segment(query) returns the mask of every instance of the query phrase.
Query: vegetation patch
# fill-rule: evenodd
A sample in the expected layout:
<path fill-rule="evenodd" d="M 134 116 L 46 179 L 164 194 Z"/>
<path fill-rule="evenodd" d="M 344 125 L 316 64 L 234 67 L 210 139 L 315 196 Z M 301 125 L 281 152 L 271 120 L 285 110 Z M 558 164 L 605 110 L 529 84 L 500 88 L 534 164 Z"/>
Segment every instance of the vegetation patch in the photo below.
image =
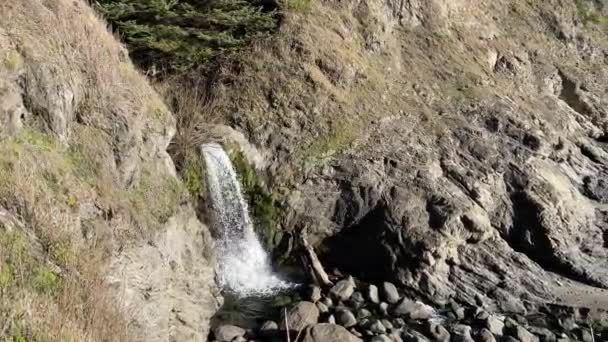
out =
<path fill-rule="evenodd" d="M 235 50 L 247 44 L 253 40 L 269 34 L 277 28 L 278 18 L 275 9 L 276 5 L 266 5 L 254 0 L 213 0 L 207 1 L 185 0 L 96 0 L 96 7 L 120 32 L 130 49 L 133 60 L 145 69 L 154 68 L 158 70 L 178 71 L 207 63 L 221 52 Z"/>
<path fill-rule="evenodd" d="M 263 242 L 268 250 L 272 250 L 277 246 L 281 239 L 282 235 L 279 225 L 278 220 L 280 216 L 280 206 L 275 193 L 267 191 L 258 177 L 254 167 L 250 165 L 246 158 L 238 146 L 232 146 L 228 148 L 230 158 L 236 171 L 239 176 L 242 188 L 249 204 L 249 209 L 254 221 L 255 228 L 259 235 L 263 237 Z"/>
<path fill-rule="evenodd" d="M 601 14 L 604 6 L 605 6 L 603 2 L 599 2 L 590 0 L 575 0 L 577 11 L 579 17 L 585 25 L 590 24 L 594 24 L 602 26 L 603 29 L 608 29 L 608 17 Z"/>

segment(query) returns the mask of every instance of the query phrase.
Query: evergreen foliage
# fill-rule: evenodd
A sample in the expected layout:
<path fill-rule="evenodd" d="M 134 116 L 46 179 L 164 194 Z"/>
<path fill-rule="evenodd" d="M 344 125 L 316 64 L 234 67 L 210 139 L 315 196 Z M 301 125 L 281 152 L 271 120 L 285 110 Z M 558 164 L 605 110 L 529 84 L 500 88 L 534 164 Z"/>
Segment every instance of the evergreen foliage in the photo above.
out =
<path fill-rule="evenodd" d="M 278 17 L 273 5 L 264 5 L 253 0 L 96 0 L 96 7 L 112 24 L 120 33 L 130 49 L 132 59 L 143 67 L 160 71 L 178 71 L 207 63 L 219 53 L 236 49 L 255 39 L 272 32 L 277 26 Z"/>

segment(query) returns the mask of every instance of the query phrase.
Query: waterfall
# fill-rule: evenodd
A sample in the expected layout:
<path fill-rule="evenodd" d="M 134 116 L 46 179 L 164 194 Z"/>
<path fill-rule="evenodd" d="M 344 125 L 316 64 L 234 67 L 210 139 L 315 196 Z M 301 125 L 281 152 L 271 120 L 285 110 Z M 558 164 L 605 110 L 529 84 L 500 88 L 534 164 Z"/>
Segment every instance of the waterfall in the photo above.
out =
<path fill-rule="evenodd" d="M 279 290 L 290 287 L 290 284 L 282 280 L 273 273 L 267 255 L 254 230 L 248 211 L 247 204 L 242 194 L 236 173 L 228 156 L 221 146 L 217 144 L 202 144 L 201 151 L 205 160 L 207 175 L 207 183 L 211 208 L 213 212 L 213 223 L 217 226 L 220 237 L 216 239 L 217 271 L 218 281 L 220 286 L 240 296 L 272 294 Z"/>

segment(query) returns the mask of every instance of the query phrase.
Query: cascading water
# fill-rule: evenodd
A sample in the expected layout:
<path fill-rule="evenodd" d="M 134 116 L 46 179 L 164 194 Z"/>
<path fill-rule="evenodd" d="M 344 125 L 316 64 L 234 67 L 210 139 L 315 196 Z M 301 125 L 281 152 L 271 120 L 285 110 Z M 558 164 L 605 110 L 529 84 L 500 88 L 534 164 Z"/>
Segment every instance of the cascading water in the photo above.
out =
<path fill-rule="evenodd" d="M 202 144 L 201 149 L 206 165 L 208 189 L 215 222 L 220 235 L 216 242 L 218 284 L 240 296 L 272 294 L 283 289 L 290 288 L 291 284 L 282 280 L 273 273 L 267 255 L 254 231 L 252 222 L 249 217 L 247 205 L 241 192 L 239 181 L 228 156 L 221 146 L 217 144 Z"/>

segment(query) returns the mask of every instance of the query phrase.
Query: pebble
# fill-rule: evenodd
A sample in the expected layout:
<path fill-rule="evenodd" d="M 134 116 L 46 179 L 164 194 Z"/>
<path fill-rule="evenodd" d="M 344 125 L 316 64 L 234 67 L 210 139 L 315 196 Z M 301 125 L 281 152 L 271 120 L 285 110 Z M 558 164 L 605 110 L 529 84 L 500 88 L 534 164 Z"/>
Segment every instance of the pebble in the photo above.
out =
<path fill-rule="evenodd" d="M 379 298 L 378 289 L 375 285 L 371 284 L 368 287 L 367 292 L 367 296 L 368 300 L 372 303 L 377 304 L 380 302 Z"/>
<path fill-rule="evenodd" d="M 397 289 L 395 285 L 389 282 L 384 282 L 382 285 L 382 291 L 384 299 L 390 304 L 394 304 L 398 302 L 400 298 Z"/>
<path fill-rule="evenodd" d="M 341 325 L 347 328 L 351 327 L 357 324 L 357 321 L 355 317 L 351 311 L 347 309 L 342 309 L 336 312 L 336 322 Z"/>
<path fill-rule="evenodd" d="M 354 292 L 354 286 L 353 282 L 348 279 L 345 279 L 340 281 L 330 289 L 330 294 L 335 298 L 342 301 L 348 300 Z"/>

